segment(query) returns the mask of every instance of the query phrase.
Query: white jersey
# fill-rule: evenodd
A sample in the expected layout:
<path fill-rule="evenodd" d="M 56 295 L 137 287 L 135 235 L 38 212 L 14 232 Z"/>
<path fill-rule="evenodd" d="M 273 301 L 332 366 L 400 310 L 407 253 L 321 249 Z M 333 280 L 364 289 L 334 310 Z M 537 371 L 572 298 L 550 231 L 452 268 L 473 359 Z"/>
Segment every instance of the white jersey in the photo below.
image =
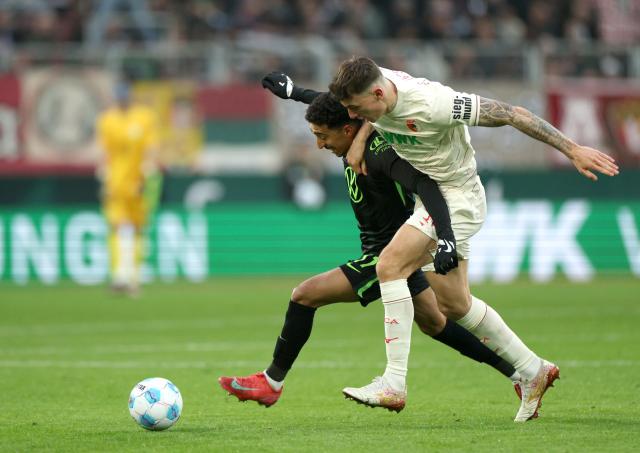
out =
<path fill-rule="evenodd" d="M 447 187 L 463 187 L 467 183 L 475 182 L 477 174 L 474 148 L 471 145 L 467 125 L 476 125 L 478 121 L 479 109 L 478 97 L 473 94 L 461 93 L 439 83 L 422 78 L 415 78 L 403 72 L 381 68 L 382 74 L 394 83 L 397 89 L 398 100 L 394 109 L 372 124 L 381 135 L 392 145 L 400 156 L 420 171 L 427 174 L 441 185 Z"/>

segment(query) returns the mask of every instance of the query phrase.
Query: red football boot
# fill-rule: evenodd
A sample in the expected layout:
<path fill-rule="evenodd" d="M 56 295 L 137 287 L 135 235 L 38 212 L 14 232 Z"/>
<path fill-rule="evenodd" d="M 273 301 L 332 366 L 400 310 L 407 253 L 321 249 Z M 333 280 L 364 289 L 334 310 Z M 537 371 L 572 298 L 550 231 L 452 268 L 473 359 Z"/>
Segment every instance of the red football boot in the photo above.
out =
<path fill-rule="evenodd" d="M 231 395 L 236 396 L 240 402 L 250 400 L 255 401 L 264 406 L 269 407 L 277 402 L 282 392 L 282 388 L 277 391 L 273 390 L 262 371 L 258 373 L 244 377 L 220 377 L 218 381 L 221 387 Z"/>

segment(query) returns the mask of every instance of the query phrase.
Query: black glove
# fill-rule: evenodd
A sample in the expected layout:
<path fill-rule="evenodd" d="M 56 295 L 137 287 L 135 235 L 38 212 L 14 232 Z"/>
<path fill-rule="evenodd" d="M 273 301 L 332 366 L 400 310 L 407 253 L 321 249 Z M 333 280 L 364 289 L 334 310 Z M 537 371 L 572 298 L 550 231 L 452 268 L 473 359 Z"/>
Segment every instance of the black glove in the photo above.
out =
<path fill-rule="evenodd" d="M 458 258 L 456 248 L 456 241 L 452 231 L 450 234 L 441 235 L 439 239 L 436 253 L 434 259 L 435 272 L 438 274 L 445 275 L 445 274 L 458 266 Z"/>
<path fill-rule="evenodd" d="M 262 78 L 262 86 L 270 91 L 277 96 L 283 99 L 289 99 L 295 86 L 289 76 L 281 72 L 277 72 L 273 71 Z"/>

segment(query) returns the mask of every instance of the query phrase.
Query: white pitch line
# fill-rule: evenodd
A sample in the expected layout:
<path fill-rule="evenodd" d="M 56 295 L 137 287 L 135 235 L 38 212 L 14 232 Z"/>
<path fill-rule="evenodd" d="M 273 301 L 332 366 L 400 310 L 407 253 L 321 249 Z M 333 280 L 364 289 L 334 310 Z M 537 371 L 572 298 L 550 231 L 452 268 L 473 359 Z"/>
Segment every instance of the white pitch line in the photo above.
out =
<path fill-rule="evenodd" d="M 264 341 L 249 341 L 236 340 L 232 341 L 202 342 L 172 343 L 159 343 L 145 344 L 139 343 L 125 344 L 102 345 L 91 347 L 85 347 L 81 345 L 74 347 L 55 346 L 0 348 L 0 356 L 14 356 L 45 355 L 49 356 L 74 355 L 97 355 L 145 353 L 186 352 L 248 351 L 272 348 L 272 345 Z M 362 346 L 372 344 L 365 339 L 350 339 L 348 340 L 319 340 L 324 347 L 338 348 Z"/>
<path fill-rule="evenodd" d="M 148 369 L 160 368 L 177 369 L 211 369 L 225 367 L 260 367 L 264 368 L 266 361 L 216 361 L 211 363 L 202 361 L 162 362 L 116 361 L 67 361 L 45 360 L 0 360 L 0 368 L 4 367 L 9 368 L 86 368 L 100 368 L 135 369 L 141 368 Z M 329 369 L 346 368 L 368 368 L 361 364 L 332 361 L 321 361 L 296 364 L 296 368 L 325 368 Z"/>
<path fill-rule="evenodd" d="M 615 367 L 627 367 L 640 365 L 640 360 L 567 360 L 565 361 L 557 361 L 558 365 L 561 366 L 581 368 L 600 368 L 612 366 Z"/>
<path fill-rule="evenodd" d="M 218 319 L 155 320 L 130 318 L 126 320 L 110 322 L 85 322 L 58 324 L 22 325 L 0 325 L 0 337 L 63 335 L 76 335 L 102 333 L 135 332 L 151 331 L 156 332 L 164 330 L 189 329 L 210 329 L 235 326 L 244 327 L 255 325 L 280 325 L 282 321 L 281 317 L 272 316 L 263 318 L 246 318 L 238 317 Z"/>
<path fill-rule="evenodd" d="M 102 368 L 135 369 L 141 368 L 148 369 L 160 368 L 177 369 L 209 369 L 243 367 L 265 367 L 265 361 L 217 361 L 213 362 L 197 361 L 163 362 L 117 361 L 93 361 L 89 360 L 71 361 L 43 360 L 0 360 L 0 368 L 74 368 L 79 369 Z M 629 367 L 640 366 L 640 360 L 559 360 L 555 362 L 561 367 L 578 368 Z M 381 366 L 381 362 L 375 361 L 368 362 L 322 361 L 302 361 L 295 364 L 296 368 L 319 369 L 373 368 Z M 466 366 L 467 361 L 457 361 L 452 363 L 432 362 L 418 363 L 414 362 L 412 366 L 416 368 L 452 368 Z"/>

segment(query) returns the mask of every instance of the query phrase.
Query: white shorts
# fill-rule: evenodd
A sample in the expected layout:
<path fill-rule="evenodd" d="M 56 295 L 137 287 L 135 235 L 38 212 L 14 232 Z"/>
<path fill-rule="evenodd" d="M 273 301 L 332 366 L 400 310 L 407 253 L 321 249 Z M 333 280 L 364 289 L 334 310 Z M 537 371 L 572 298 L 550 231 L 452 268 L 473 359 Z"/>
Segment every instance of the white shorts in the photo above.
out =
<path fill-rule="evenodd" d="M 478 176 L 474 184 L 466 185 L 466 188 L 447 188 L 441 186 L 441 190 L 449 208 L 453 231 L 456 239 L 457 252 L 459 259 L 469 259 L 470 253 L 470 238 L 480 230 L 486 217 L 486 200 L 484 188 Z M 419 198 L 417 198 L 413 214 L 406 222 L 437 242 L 437 235 L 432 219 Z M 423 267 L 423 271 L 434 271 L 433 262 Z"/>

